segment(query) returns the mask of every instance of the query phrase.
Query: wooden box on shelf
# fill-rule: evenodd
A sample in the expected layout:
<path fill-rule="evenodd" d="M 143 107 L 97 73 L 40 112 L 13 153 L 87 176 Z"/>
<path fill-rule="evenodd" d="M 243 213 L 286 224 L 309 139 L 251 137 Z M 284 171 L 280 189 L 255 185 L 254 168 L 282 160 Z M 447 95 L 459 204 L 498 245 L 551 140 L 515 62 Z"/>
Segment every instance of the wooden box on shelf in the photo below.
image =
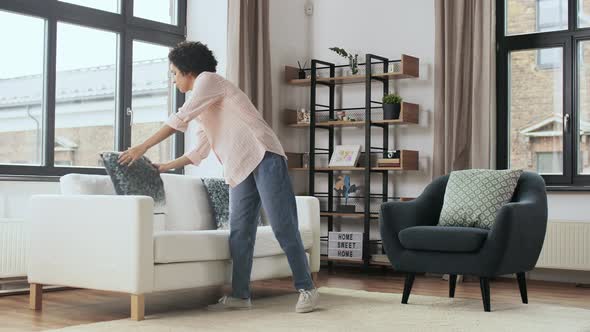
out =
<path fill-rule="evenodd" d="M 375 121 L 373 122 L 394 123 L 398 122 L 403 123 L 408 123 L 419 124 L 419 105 L 414 103 L 402 102 L 401 107 L 400 115 L 398 119 L 389 120 Z"/>
<path fill-rule="evenodd" d="M 419 152 L 412 150 L 401 150 L 399 158 L 384 158 L 377 160 L 377 165 L 376 169 L 385 168 L 399 168 L 403 170 L 418 170 L 418 162 Z"/>
<path fill-rule="evenodd" d="M 288 168 L 303 168 L 303 153 L 300 153 L 286 152 Z"/>

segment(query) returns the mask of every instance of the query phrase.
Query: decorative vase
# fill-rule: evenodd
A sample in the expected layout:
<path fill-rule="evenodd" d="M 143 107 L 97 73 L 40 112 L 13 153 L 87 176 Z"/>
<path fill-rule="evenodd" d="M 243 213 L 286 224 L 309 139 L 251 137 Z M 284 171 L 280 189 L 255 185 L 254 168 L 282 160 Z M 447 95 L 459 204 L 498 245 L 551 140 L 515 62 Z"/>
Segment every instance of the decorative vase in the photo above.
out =
<path fill-rule="evenodd" d="M 298 78 L 301 79 L 305 79 L 306 77 L 306 71 L 302 69 L 301 68 L 298 72 Z"/>
<path fill-rule="evenodd" d="M 399 119 L 400 114 L 401 110 L 401 103 L 397 103 L 395 104 L 383 104 L 383 108 L 384 112 L 383 118 L 384 120 L 388 120 Z"/>

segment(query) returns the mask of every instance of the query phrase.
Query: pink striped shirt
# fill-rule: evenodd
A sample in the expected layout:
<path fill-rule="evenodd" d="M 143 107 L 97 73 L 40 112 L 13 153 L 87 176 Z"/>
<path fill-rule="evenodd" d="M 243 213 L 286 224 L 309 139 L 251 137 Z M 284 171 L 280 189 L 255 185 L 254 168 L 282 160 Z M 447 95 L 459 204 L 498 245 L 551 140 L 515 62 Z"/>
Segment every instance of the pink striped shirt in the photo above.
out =
<path fill-rule="evenodd" d="M 197 131 L 197 144 L 195 148 L 184 154 L 194 165 L 198 165 L 213 151 L 223 166 L 224 179 L 231 187 L 235 187 L 250 175 L 262 160 L 266 151 L 272 152 L 287 157 L 277 137 L 247 96 L 236 86 L 218 74 L 210 72 L 202 72 L 195 80 L 191 96 L 178 111 L 170 116 L 166 124 L 174 129 L 185 132 L 190 121 L 194 120 L 200 125 Z"/>

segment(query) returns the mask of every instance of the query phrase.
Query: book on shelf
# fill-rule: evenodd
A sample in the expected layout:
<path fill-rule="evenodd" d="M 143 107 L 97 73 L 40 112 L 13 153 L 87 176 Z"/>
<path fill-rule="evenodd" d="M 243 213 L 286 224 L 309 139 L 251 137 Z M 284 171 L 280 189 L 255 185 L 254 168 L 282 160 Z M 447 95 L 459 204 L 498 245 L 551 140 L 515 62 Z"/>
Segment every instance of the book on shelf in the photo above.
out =
<path fill-rule="evenodd" d="M 401 163 L 400 158 L 388 158 L 386 159 L 378 159 L 377 162 L 377 166 L 380 167 L 400 167 L 401 165 Z"/>
<path fill-rule="evenodd" d="M 399 167 L 402 165 L 399 163 L 381 163 L 376 166 L 378 167 Z"/>
<path fill-rule="evenodd" d="M 377 161 L 378 165 L 380 163 L 400 163 L 400 158 L 387 158 L 385 159 L 378 159 Z"/>

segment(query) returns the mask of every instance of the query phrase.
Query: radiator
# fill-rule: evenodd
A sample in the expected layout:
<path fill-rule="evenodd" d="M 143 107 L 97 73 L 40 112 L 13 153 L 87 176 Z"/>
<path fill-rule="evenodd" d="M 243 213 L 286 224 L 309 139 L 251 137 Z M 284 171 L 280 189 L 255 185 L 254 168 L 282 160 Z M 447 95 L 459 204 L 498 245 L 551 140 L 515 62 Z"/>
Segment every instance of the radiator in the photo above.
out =
<path fill-rule="evenodd" d="M 542 251 L 536 266 L 538 268 L 578 270 L 590 271 L 590 222 L 570 221 L 561 221 L 556 220 L 548 222 L 545 240 Z"/>
<path fill-rule="evenodd" d="M 24 221 L 16 219 L 6 219 L 0 218 L 0 278 L 5 278 L 26 276 L 27 268 L 27 244 L 28 238 Z"/>

